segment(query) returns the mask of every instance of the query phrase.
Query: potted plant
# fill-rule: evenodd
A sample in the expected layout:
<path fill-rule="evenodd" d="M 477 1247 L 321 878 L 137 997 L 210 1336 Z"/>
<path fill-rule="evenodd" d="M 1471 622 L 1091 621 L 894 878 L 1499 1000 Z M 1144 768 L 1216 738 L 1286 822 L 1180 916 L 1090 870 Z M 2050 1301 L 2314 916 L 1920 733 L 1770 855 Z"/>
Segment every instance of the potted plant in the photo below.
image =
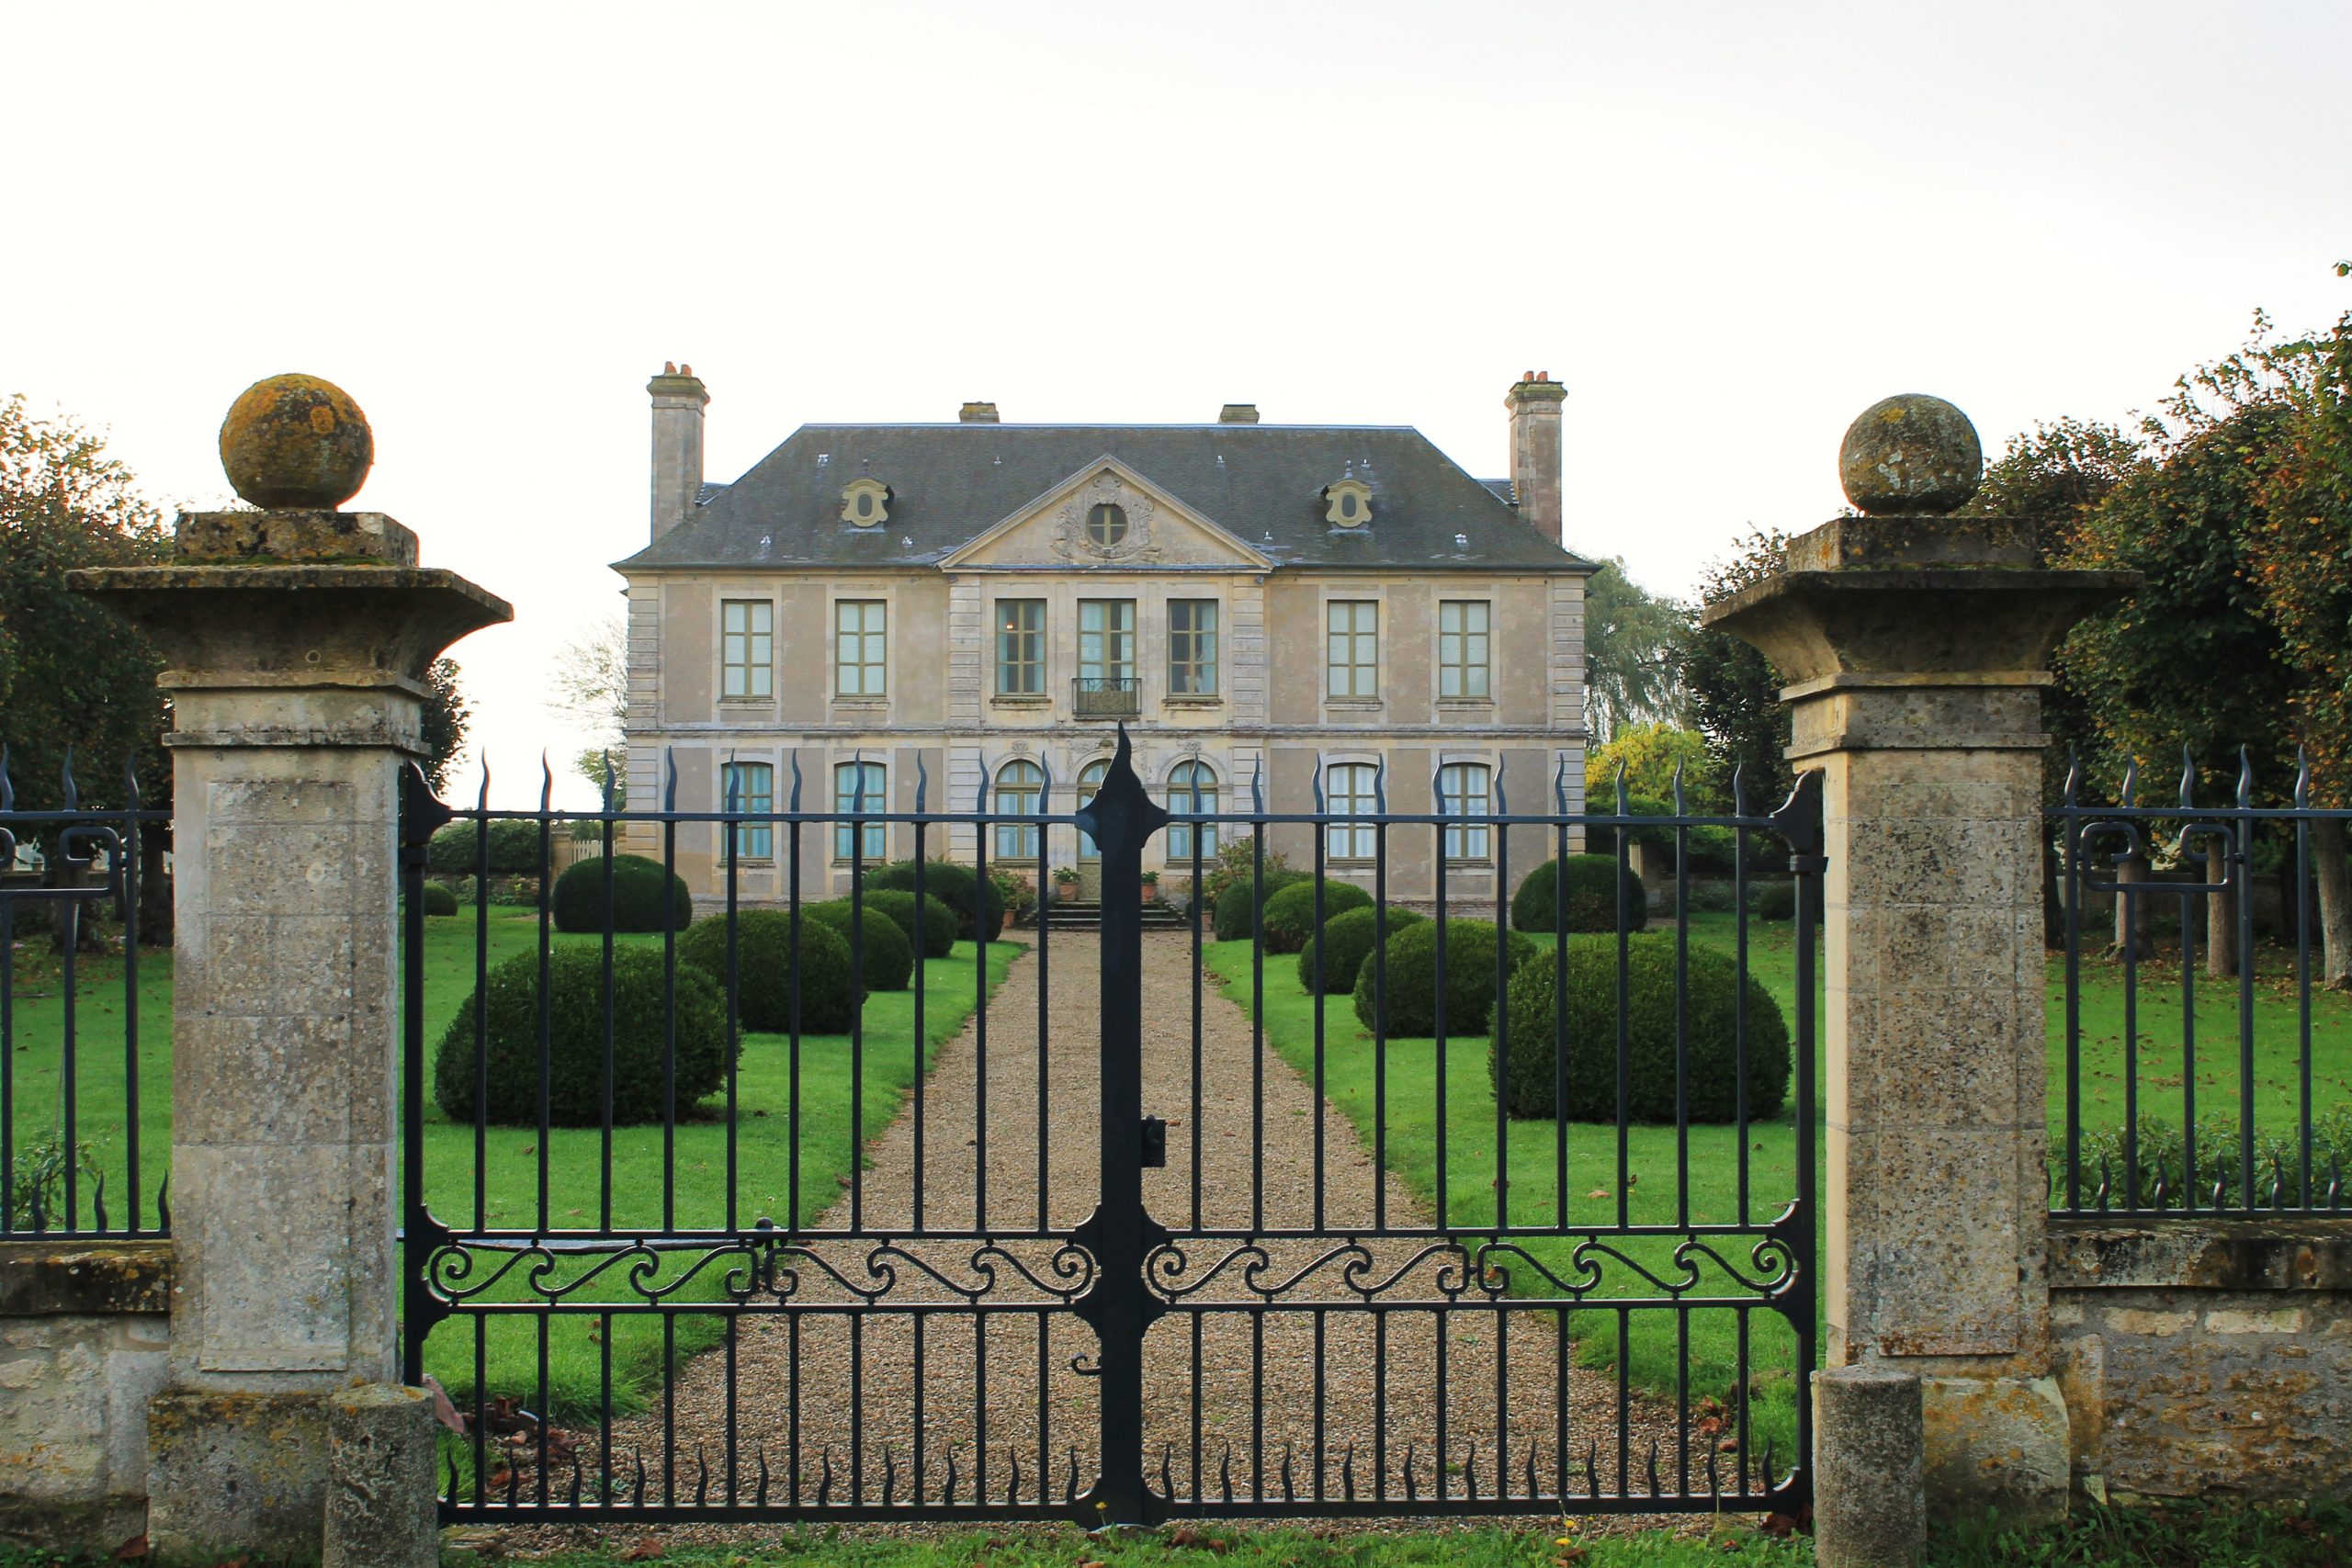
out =
<path fill-rule="evenodd" d="M 1062 866 L 1055 868 L 1053 874 L 1057 901 L 1067 903 L 1075 901 L 1079 892 L 1080 874 L 1074 867 Z"/>
<path fill-rule="evenodd" d="M 1023 875 L 992 868 L 989 874 L 998 895 L 1002 911 L 1002 928 L 1009 931 L 1020 920 L 1028 917 L 1035 904 L 1035 893 L 1027 878 Z"/>
<path fill-rule="evenodd" d="M 1141 901 L 1146 904 L 1157 903 L 1159 897 L 1158 884 L 1161 874 L 1157 870 L 1147 869 L 1140 873 Z"/>

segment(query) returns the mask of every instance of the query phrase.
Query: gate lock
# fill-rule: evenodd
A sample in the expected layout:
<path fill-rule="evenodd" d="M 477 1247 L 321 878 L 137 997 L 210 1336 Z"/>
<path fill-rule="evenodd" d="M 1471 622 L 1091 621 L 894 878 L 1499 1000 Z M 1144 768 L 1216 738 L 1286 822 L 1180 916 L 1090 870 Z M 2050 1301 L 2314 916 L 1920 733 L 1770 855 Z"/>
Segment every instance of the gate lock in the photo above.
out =
<path fill-rule="evenodd" d="M 1147 1116 L 1143 1121 L 1141 1132 L 1141 1167 L 1148 1168 L 1164 1168 L 1167 1163 L 1167 1125 L 1161 1118 Z"/>

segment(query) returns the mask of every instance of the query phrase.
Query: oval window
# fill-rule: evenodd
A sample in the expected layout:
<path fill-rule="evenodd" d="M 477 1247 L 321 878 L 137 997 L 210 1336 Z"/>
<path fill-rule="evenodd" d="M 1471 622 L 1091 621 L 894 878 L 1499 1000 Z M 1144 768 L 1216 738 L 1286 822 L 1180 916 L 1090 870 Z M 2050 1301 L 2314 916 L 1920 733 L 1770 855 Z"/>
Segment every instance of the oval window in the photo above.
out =
<path fill-rule="evenodd" d="M 874 509 L 874 498 L 870 491 L 862 491 L 856 496 L 855 508 L 860 518 L 866 518 L 872 515 Z"/>
<path fill-rule="evenodd" d="M 1090 540 L 1098 547 L 1107 548 L 1121 542 L 1127 533 L 1127 519 L 1124 509 L 1117 504 L 1105 502 L 1094 505 L 1089 513 L 1087 525 Z"/>
<path fill-rule="evenodd" d="M 1342 494 L 1340 503 L 1340 510 L 1343 516 L 1350 519 L 1356 518 L 1359 511 L 1359 498 L 1352 491 Z"/>

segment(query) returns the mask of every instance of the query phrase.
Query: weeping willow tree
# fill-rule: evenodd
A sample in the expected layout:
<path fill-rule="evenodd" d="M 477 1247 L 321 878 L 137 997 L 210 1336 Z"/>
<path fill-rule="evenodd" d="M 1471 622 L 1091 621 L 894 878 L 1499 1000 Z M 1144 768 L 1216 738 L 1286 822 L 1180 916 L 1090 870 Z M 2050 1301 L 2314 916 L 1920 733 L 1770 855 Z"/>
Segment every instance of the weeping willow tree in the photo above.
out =
<path fill-rule="evenodd" d="M 1602 745 L 1626 727 L 1671 718 L 1679 708 L 1679 684 L 1674 659 L 1676 638 L 1685 620 L 1681 607 L 1673 601 L 1650 592 L 1630 579 L 1621 557 L 1604 559 L 1585 585 L 1585 633 L 1589 727 L 1593 746 Z"/>

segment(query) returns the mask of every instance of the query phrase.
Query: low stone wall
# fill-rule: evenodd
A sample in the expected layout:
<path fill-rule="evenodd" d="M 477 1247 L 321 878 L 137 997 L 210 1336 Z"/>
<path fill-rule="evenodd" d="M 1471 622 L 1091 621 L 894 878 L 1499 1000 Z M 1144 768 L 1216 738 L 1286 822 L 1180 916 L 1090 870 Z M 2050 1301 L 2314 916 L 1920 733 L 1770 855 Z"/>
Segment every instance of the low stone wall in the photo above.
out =
<path fill-rule="evenodd" d="M 112 1551 L 146 1529 L 149 1402 L 169 1381 L 169 1317 L 173 1276 L 168 1242 L 75 1244 L 71 1242 L 0 1242 L 0 1541 L 60 1549 Z"/>
<path fill-rule="evenodd" d="M 2056 1368 L 2069 1414 L 2076 1484 L 2090 1495 L 2118 1499 L 2191 1495 L 2301 1499 L 2345 1495 L 2352 1483 L 2352 1220 L 2280 1218 L 2254 1221 L 2186 1220 L 2150 1224 L 2052 1220 L 2048 1251 Z"/>

